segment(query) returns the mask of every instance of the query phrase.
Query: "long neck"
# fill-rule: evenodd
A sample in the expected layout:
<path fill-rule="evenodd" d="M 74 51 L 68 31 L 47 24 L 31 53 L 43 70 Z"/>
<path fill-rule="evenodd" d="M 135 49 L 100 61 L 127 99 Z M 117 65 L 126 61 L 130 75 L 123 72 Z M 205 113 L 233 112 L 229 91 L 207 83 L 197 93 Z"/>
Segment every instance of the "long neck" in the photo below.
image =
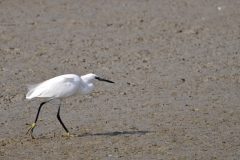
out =
<path fill-rule="evenodd" d="M 81 86 L 80 84 L 80 92 L 83 94 L 87 94 L 91 92 L 93 90 L 94 86 L 92 82 L 90 81 L 94 80 L 88 75 L 90 74 L 86 74 L 86 75 L 81 76 L 82 82 L 83 82 Z"/>
<path fill-rule="evenodd" d="M 83 82 L 85 83 L 82 87 L 81 85 L 80 92 L 83 94 L 87 94 L 91 92 L 94 88 L 94 87 L 93 83 L 87 83 Z"/>

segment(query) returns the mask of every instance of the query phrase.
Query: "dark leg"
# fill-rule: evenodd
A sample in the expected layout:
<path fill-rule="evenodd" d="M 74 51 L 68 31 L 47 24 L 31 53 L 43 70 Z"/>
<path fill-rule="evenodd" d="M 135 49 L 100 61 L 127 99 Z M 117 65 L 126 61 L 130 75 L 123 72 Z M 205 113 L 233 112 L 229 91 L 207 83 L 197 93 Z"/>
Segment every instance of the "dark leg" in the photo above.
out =
<path fill-rule="evenodd" d="M 30 132 L 31 137 L 34 138 L 32 134 L 34 129 L 36 126 L 37 121 L 39 116 L 39 114 L 43 105 L 52 100 L 47 100 L 49 101 L 42 102 L 39 107 L 38 110 L 36 117 L 34 122 L 28 130 L 26 134 L 28 134 Z"/>
<path fill-rule="evenodd" d="M 60 110 L 61 104 L 60 104 L 58 109 L 57 118 L 64 129 L 67 133 L 69 136 L 69 131 L 68 130 L 61 119 L 60 114 Z"/>
<path fill-rule="evenodd" d="M 40 111 L 43 105 L 47 103 L 49 101 L 45 102 L 42 102 L 39 107 L 38 110 L 35 120 L 34 124 L 35 123 L 36 123 L 38 119 Z"/>

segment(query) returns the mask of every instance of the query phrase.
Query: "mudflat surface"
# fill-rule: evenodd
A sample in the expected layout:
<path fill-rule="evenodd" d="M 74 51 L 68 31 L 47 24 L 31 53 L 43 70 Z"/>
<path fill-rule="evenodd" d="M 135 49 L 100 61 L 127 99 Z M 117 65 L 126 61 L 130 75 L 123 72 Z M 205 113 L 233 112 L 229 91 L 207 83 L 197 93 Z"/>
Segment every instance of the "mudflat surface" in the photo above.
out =
<path fill-rule="evenodd" d="M 8 160 L 19 159 L 109 159 L 135 160 L 166 159 L 176 160 L 205 159 L 214 159 L 235 160 L 240 159 L 240 31 L 240 0 L 155 0 L 123 0 L 119 1 L 103 0 L 65 0 L 0 0 L 0 153 L 0 159 Z M 47 104 L 42 111 L 34 133 L 36 140 L 25 134 L 29 126 L 34 120 L 40 100 L 25 101 L 26 84 L 37 83 L 61 74 L 72 73 L 81 75 L 92 72 L 117 82 L 113 85 L 96 81 L 96 88 L 92 94 L 85 96 L 79 95 L 70 98 L 65 101 L 61 111 L 62 118 L 71 133 L 76 136 L 69 139 L 62 137 L 64 131 L 56 119 L 57 107 L 56 103 Z"/>

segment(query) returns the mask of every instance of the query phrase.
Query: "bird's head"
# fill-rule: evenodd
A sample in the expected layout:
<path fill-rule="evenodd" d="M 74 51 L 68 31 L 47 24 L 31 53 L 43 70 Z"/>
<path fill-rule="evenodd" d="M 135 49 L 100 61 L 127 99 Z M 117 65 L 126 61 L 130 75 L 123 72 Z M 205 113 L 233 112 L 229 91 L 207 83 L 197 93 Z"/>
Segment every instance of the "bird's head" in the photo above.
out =
<path fill-rule="evenodd" d="M 104 79 L 100 77 L 95 74 L 91 73 L 81 76 L 82 80 L 87 83 L 92 83 L 94 79 L 95 80 L 102 81 L 110 83 L 114 83 L 115 82 L 105 79 Z"/>

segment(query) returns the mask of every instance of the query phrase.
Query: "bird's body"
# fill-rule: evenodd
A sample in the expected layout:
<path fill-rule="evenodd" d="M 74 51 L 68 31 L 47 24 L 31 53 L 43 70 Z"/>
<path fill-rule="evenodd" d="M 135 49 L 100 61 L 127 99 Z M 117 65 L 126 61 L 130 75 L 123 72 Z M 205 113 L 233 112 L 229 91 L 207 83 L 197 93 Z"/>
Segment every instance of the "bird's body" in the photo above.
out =
<path fill-rule="evenodd" d="M 84 76 L 81 77 L 77 75 L 73 74 L 66 74 L 64 75 L 58 76 L 38 84 L 28 86 L 29 91 L 26 96 L 26 99 L 31 99 L 37 97 L 57 98 L 65 98 L 73 95 L 79 92 L 86 94 L 90 92 L 93 88 L 91 84 L 87 83 L 87 81 L 85 81 Z"/>
<path fill-rule="evenodd" d="M 90 73 L 82 76 L 80 76 L 73 74 L 67 74 L 58 76 L 50 79 L 38 84 L 30 85 L 28 87 L 28 92 L 26 95 L 26 99 L 32 99 L 37 97 L 44 98 L 48 98 L 48 100 L 44 102 L 41 103 L 34 123 L 32 125 L 28 131 L 28 132 L 31 131 L 31 135 L 33 138 L 32 133 L 34 128 L 35 128 L 38 117 L 42 106 L 53 99 L 60 99 L 68 97 L 76 94 L 80 92 L 80 93 L 85 94 L 90 93 L 93 89 L 94 88 L 93 81 L 96 79 L 100 81 L 106 81 L 104 82 L 115 83 L 109 80 L 103 79 L 94 74 Z M 63 127 L 68 134 L 69 134 L 67 129 L 63 123 L 60 117 L 60 105 L 57 116 L 57 117 Z"/>

